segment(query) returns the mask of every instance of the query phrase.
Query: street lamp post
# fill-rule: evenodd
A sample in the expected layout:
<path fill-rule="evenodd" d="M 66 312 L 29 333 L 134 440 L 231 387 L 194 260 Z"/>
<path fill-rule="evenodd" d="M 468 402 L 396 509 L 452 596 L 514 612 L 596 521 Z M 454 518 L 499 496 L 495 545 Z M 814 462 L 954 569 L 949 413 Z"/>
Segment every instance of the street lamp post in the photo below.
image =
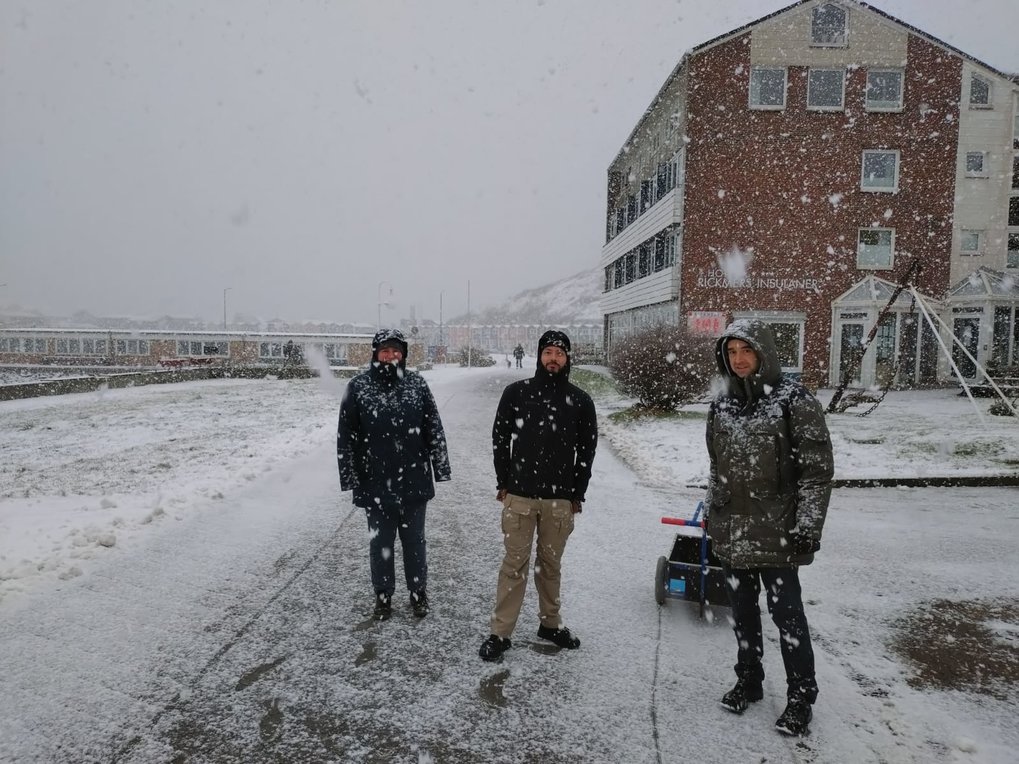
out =
<path fill-rule="evenodd" d="M 227 292 L 233 288 L 223 288 L 223 327 L 224 333 L 227 329 Z"/>
<path fill-rule="evenodd" d="M 443 345 L 443 300 L 444 290 L 440 291 L 439 308 L 439 332 L 438 345 L 441 349 Z"/>
<path fill-rule="evenodd" d="M 377 295 L 378 299 L 377 304 L 377 331 L 381 329 L 381 309 L 384 303 L 388 307 L 392 303 L 389 301 L 383 302 L 382 295 L 382 289 L 383 285 L 389 285 L 389 291 L 388 295 L 391 299 L 393 293 L 393 289 L 390 282 L 384 280 L 379 282 Z"/>

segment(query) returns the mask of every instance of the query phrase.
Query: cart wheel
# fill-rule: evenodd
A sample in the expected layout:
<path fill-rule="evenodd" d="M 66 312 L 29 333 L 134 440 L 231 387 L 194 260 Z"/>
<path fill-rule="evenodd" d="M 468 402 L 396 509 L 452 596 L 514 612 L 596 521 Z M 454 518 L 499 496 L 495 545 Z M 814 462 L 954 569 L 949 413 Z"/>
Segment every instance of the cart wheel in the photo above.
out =
<path fill-rule="evenodd" d="M 666 588 L 669 572 L 668 559 L 664 556 L 660 556 L 657 562 L 655 581 L 655 599 L 658 605 L 664 605 L 666 600 Z"/>

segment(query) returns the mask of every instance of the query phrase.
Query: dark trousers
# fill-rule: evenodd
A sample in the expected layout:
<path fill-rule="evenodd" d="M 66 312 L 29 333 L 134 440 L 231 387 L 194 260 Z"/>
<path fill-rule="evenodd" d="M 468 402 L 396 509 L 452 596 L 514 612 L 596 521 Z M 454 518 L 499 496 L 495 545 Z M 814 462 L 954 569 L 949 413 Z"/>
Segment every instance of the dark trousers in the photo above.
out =
<path fill-rule="evenodd" d="M 401 541 L 403 564 L 407 588 L 412 592 L 425 589 L 427 581 L 427 570 L 425 528 L 426 502 L 392 508 L 371 507 L 366 509 L 369 531 L 369 553 L 372 584 L 376 593 L 385 593 L 392 595 L 395 589 L 394 545 L 397 534 Z"/>
<path fill-rule="evenodd" d="M 765 678 L 761 661 L 763 654 L 763 637 L 759 599 L 762 581 L 765 586 L 767 609 L 779 631 L 781 651 L 787 679 L 788 698 L 801 697 L 812 703 L 816 700 L 818 690 L 815 678 L 814 657 L 811 644 L 808 624 L 804 613 L 798 571 L 796 567 L 776 568 L 734 569 L 723 566 L 738 646 L 738 655 L 735 670 L 738 676 L 752 680 Z"/>

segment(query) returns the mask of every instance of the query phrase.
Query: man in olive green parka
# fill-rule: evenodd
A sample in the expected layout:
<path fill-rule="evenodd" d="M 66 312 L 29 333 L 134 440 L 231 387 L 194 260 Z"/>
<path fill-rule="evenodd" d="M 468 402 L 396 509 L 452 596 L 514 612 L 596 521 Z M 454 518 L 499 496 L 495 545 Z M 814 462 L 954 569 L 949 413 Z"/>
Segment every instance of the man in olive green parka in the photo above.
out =
<path fill-rule="evenodd" d="M 706 523 L 715 553 L 722 562 L 738 646 L 736 686 L 722 697 L 722 705 L 734 713 L 743 713 L 751 702 L 763 699 L 763 639 L 758 595 L 764 582 L 768 610 L 778 629 L 787 681 L 787 707 L 775 724 L 782 733 L 799 736 L 807 732 L 818 691 L 808 624 L 803 609 L 798 567 L 811 563 L 818 550 L 830 496 L 833 465 L 831 441 L 820 402 L 799 383 L 783 376 L 772 330 L 760 320 L 733 321 L 716 343 L 716 358 L 725 386 L 710 405 L 706 434 L 710 468 Z"/>

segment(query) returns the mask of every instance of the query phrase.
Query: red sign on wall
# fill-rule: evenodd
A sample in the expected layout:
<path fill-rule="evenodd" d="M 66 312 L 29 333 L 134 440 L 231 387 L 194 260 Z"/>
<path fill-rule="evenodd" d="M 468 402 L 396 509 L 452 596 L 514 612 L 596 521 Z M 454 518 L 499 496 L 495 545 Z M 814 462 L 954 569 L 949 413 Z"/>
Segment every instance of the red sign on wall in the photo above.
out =
<path fill-rule="evenodd" d="M 688 328 L 691 332 L 697 335 L 714 336 L 719 336 L 723 331 L 725 327 L 725 313 L 721 312 L 699 311 L 694 311 L 687 314 Z"/>

